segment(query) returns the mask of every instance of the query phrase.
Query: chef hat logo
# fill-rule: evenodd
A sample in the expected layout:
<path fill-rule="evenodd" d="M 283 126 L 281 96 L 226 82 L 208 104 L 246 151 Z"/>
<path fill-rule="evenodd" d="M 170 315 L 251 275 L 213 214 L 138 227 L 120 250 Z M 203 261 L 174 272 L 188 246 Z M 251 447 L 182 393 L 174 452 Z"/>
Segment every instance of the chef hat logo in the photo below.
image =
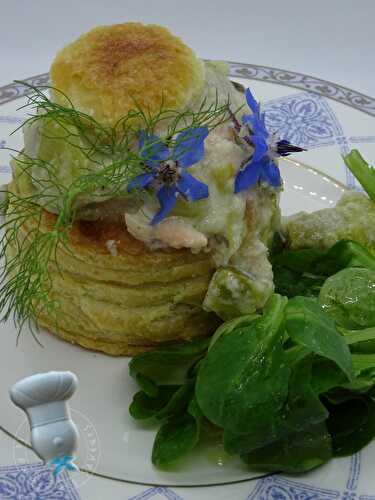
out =
<path fill-rule="evenodd" d="M 77 378 L 72 372 L 49 372 L 31 376 L 16 383 L 10 390 L 10 396 L 13 402 L 25 412 L 27 416 L 18 427 L 16 435 L 19 442 L 15 442 L 13 448 L 14 461 L 18 464 L 35 462 L 35 452 L 46 464 L 59 456 L 78 456 L 77 463 L 82 471 L 94 472 L 99 462 L 100 454 L 100 442 L 95 427 L 87 416 L 75 409 L 69 408 L 67 401 L 74 393 L 77 387 Z M 72 473 L 71 478 L 79 487 L 91 477 L 87 474 L 76 476 Z M 27 444 L 30 439 L 30 429 L 31 431 L 31 447 Z M 78 445 L 78 454 L 75 452 Z"/>

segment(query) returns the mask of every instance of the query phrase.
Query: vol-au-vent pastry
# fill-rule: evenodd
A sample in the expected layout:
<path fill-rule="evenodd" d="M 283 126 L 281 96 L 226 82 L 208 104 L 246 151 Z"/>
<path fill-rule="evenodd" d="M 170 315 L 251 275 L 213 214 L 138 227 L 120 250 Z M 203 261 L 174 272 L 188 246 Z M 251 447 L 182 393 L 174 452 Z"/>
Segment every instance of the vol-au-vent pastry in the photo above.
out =
<path fill-rule="evenodd" d="M 268 259 L 268 247 L 280 222 L 278 200 L 282 185 L 276 158 L 299 149 L 267 132 L 264 116 L 250 89 L 245 92 L 229 80 L 227 64 L 219 62 L 203 62 L 181 41 L 161 26 L 126 23 L 95 28 L 60 50 L 52 64 L 50 89 L 32 89 L 30 98 L 34 113 L 24 125 L 24 148 L 13 162 L 13 180 L 9 187 L 7 217 L 8 224 L 7 255 L 10 280 L 9 289 L 14 293 L 15 317 L 19 324 L 30 318 L 61 338 L 84 347 L 114 355 L 132 355 L 162 343 L 190 340 L 197 337 L 210 335 L 221 321 L 259 310 L 274 290 L 272 268 Z"/>

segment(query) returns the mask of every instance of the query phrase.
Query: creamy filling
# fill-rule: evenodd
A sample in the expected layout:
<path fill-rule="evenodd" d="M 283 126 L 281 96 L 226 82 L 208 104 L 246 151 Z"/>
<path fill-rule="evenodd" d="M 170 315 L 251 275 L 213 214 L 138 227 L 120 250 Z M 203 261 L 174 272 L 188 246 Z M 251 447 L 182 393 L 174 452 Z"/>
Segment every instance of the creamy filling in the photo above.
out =
<path fill-rule="evenodd" d="M 191 225 L 176 217 L 169 217 L 158 224 L 153 226 L 147 217 L 141 214 L 137 215 L 125 214 L 125 220 L 128 230 L 135 238 L 144 242 L 152 249 L 171 247 L 177 249 L 186 248 L 190 248 L 193 253 L 199 252 L 207 247 L 208 243 L 207 237 L 202 233 L 197 230 Z"/>
<path fill-rule="evenodd" d="M 228 250 L 219 260 L 228 260 L 231 254 L 239 248 L 245 228 L 244 217 L 246 209 L 246 198 L 242 195 L 235 195 L 233 191 L 234 178 L 239 164 L 245 160 L 246 154 L 243 150 L 234 140 L 231 126 L 227 124 L 218 127 L 209 134 L 205 146 L 205 155 L 202 161 L 188 169 L 189 173 L 209 186 L 209 198 L 196 202 L 187 202 L 180 198 L 172 215 L 154 227 L 150 225 L 150 221 L 160 207 L 154 197 L 145 197 L 143 204 L 136 213 L 129 213 L 125 210 L 125 219 L 128 231 L 136 238 L 141 240 L 151 247 L 157 245 L 178 248 L 183 247 L 198 251 L 208 246 L 210 239 L 218 237 L 219 240 L 228 242 Z M 176 233 L 174 238 L 170 235 L 174 229 Z"/>

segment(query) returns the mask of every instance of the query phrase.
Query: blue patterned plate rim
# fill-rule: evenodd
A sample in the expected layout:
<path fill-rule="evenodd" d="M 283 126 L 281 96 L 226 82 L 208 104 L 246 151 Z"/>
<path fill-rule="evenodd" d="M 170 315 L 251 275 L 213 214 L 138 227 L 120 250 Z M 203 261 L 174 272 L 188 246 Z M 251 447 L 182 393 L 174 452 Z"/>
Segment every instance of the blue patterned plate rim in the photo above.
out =
<path fill-rule="evenodd" d="M 367 114 L 375 117 L 375 98 L 371 97 L 352 89 L 323 79 L 300 73 L 289 70 L 248 63 L 244 63 L 231 61 L 227 61 L 229 65 L 231 77 L 247 78 L 255 80 L 267 82 L 308 91 L 336 101 Z M 26 95 L 27 89 L 19 83 L 14 82 L 7 85 L 0 87 L 0 105 L 22 97 Z M 48 84 L 49 73 L 38 74 L 21 80 L 35 86 Z"/>

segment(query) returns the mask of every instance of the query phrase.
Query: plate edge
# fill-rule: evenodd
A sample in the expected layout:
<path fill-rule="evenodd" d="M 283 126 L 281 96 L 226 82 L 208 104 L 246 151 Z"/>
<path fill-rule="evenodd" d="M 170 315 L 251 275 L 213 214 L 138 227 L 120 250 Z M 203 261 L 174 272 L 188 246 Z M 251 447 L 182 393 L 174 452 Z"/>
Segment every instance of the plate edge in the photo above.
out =
<path fill-rule="evenodd" d="M 290 70 L 261 65 L 231 61 L 226 61 L 230 67 L 229 76 L 234 77 L 245 78 L 272 83 L 311 92 L 336 101 L 371 116 L 375 116 L 375 98 L 344 86 L 330 81 Z M 28 90 L 19 83 L 14 82 L 0 87 L 0 105 L 1 105 L 27 95 Z M 48 84 L 49 73 L 44 73 L 22 79 L 24 81 L 35 86 Z"/>

